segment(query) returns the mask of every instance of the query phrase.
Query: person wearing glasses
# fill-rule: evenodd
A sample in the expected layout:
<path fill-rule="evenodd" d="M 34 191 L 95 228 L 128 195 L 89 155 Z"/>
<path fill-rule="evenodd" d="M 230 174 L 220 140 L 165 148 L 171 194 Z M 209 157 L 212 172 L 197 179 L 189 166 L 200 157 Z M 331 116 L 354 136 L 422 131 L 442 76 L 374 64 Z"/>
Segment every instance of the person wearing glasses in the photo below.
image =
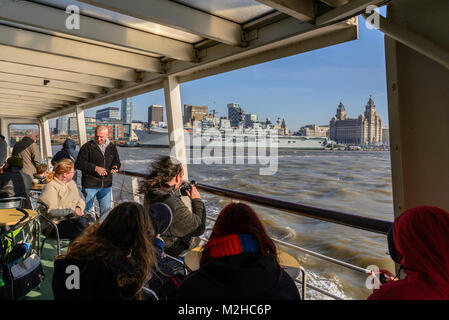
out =
<path fill-rule="evenodd" d="M 93 217 L 83 213 L 85 206 L 84 200 L 76 184 L 73 180 L 73 176 L 75 171 L 73 162 L 69 159 L 64 159 L 57 163 L 53 171 L 48 174 L 47 183 L 37 199 L 48 205 L 48 209 L 45 214 L 57 224 L 59 234 L 61 238 L 68 238 L 72 240 L 79 236 L 86 227 L 86 226 L 95 221 Z M 54 237 L 56 232 L 48 222 L 43 224 L 42 229 L 47 236 Z"/>

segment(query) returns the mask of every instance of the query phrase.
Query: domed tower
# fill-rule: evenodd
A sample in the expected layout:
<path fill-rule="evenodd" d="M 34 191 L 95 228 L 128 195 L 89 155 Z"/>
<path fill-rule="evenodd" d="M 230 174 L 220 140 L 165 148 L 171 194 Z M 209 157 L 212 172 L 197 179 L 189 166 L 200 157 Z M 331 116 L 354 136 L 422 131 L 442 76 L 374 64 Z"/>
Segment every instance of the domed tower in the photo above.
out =
<path fill-rule="evenodd" d="M 346 111 L 344 106 L 342 102 L 341 100 L 337 108 L 336 119 L 339 120 L 345 120 L 346 118 Z"/>
<path fill-rule="evenodd" d="M 371 94 L 366 105 L 364 115 L 365 119 L 364 124 L 365 130 L 364 136 L 366 144 L 380 144 L 382 141 L 382 122 L 376 111 L 376 107 L 373 100 Z"/>
<path fill-rule="evenodd" d="M 373 100 L 371 95 L 370 94 L 369 99 L 366 105 L 365 112 L 365 117 L 374 116 L 375 114 L 377 115 L 376 111 L 376 107 Z"/>

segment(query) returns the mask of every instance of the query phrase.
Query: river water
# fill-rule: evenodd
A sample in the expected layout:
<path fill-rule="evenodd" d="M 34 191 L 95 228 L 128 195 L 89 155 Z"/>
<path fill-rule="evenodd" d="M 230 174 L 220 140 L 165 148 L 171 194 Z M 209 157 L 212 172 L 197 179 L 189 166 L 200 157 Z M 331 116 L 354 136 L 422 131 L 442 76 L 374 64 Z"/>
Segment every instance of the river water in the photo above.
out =
<path fill-rule="evenodd" d="M 268 167 L 258 164 L 240 164 L 234 159 L 233 163 L 225 164 L 206 164 L 204 160 L 198 164 L 189 164 L 188 169 L 189 178 L 207 184 L 298 203 L 347 213 L 393 221 L 393 210 L 390 156 L 389 152 L 349 151 L 331 151 L 279 150 L 277 157 L 278 161 L 276 173 L 271 175 L 260 175 L 260 167 Z M 265 225 L 271 236 L 304 248 L 365 268 L 372 265 L 394 272 L 394 264 L 387 254 L 387 245 L 386 236 L 283 212 L 252 205 Z M 366 275 L 299 252 L 282 246 L 282 249 L 295 256 L 308 273 L 309 282 L 345 299 L 365 299 L 372 291 L 365 287 Z M 123 170 L 148 173 L 148 164 L 159 155 L 169 155 L 168 149 L 134 147 L 130 148 L 118 147 Z M 202 192 L 201 196 L 205 202 L 208 216 L 217 216 L 220 211 L 230 200 Z M 114 186 L 131 192 L 131 182 L 129 177 L 119 175 L 114 178 Z M 132 196 L 125 191 L 114 190 L 114 201 L 131 200 Z M 308 298 L 325 299 L 322 295 L 308 289 Z"/>

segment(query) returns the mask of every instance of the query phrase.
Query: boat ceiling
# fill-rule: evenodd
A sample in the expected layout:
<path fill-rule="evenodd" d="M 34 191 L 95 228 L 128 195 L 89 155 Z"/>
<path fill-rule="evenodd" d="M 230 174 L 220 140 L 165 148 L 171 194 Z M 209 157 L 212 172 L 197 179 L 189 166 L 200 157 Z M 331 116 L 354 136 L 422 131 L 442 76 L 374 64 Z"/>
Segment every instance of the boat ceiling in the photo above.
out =
<path fill-rule="evenodd" d="M 370 4 L 381 5 L 386 1 L 360 0 L 177 0 L 154 0 L 150 1 L 132 0 L 42 0 L 32 1 L 0 0 L 0 118 L 10 118 L 49 119 L 72 112 L 76 109 L 86 109 L 162 88 L 164 78 L 175 75 L 181 83 L 280 58 L 340 43 L 357 39 L 358 33 L 356 16 Z M 79 10 L 79 20 L 75 14 Z"/>

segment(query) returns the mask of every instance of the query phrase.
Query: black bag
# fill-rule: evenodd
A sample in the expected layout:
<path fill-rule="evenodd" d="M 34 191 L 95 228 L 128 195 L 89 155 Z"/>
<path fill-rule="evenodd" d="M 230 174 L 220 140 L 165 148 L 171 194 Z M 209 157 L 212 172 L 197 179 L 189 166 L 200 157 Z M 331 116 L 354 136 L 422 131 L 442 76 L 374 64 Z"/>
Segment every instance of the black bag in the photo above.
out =
<path fill-rule="evenodd" d="M 40 260 L 39 255 L 33 254 L 21 262 L 10 267 L 6 265 L 3 268 L 3 275 L 5 286 L 0 288 L 0 299 L 20 299 L 22 298 L 35 288 L 40 285 L 45 277 Z"/>

